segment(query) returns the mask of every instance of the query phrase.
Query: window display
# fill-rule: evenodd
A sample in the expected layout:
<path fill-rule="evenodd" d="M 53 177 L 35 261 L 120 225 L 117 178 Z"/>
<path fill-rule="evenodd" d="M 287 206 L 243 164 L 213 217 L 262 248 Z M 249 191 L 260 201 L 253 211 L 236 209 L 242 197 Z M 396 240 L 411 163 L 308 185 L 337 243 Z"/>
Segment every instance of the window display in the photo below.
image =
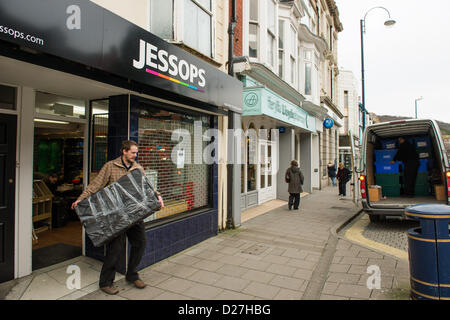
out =
<path fill-rule="evenodd" d="M 139 133 L 138 142 L 139 146 L 138 161 L 145 171 L 148 178 L 153 182 L 155 187 L 161 194 L 166 207 L 150 217 L 146 221 L 158 219 L 204 207 L 210 206 L 210 183 L 211 165 L 206 163 L 203 158 L 203 150 L 212 143 L 206 137 L 205 131 L 210 129 L 210 117 L 177 113 L 160 109 L 146 104 L 142 104 L 139 113 Z M 199 138 L 194 134 L 196 130 L 194 122 L 201 123 L 201 148 L 194 148 L 195 140 Z M 191 143 L 187 150 L 181 149 L 175 149 L 181 142 L 186 143 L 188 139 Z M 183 133 L 182 140 L 177 138 L 179 132 Z"/>

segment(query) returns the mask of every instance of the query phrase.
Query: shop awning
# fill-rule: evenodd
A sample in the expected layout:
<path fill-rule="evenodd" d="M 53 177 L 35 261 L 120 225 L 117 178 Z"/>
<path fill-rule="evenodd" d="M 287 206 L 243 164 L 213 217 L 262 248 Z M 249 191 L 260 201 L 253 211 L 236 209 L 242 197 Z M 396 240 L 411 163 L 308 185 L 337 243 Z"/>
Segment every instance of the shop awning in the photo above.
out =
<path fill-rule="evenodd" d="M 304 129 L 311 132 L 316 132 L 316 118 L 297 105 L 294 104 L 270 90 L 264 87 L 249 87 L 244 89 L 243 104 L 244 105 L 243 112 L 243 116 L 252 116 L 265 115 L 277 120 L 291 125 L 295 127 Z"/>

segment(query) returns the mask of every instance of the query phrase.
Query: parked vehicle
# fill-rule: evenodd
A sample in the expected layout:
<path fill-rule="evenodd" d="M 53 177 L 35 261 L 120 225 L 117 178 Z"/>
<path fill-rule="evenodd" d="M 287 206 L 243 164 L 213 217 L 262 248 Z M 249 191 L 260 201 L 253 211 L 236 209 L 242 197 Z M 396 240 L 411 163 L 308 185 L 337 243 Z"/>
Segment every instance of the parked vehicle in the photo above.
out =
<path fill-rule="evenodd" d="M 358 171 L 363 210 L 368 214 L 372 222 L 381 220 L 388 216 L 403 216 L 405 208 L 411 205 L 422 203 L 436 203 L 449 204 L 450 198 L 450 168 L 444 143 L 437 123 L 433 120 L 421 120 L 415 119 L 380 123 L 371 125 L 366 128 L 363 139 L 362 146 L 360 167 Z M 406 197 L 405 188 L 404 163 L 398 161 L 394 163 L 392 161 L 398 150 L 399 145 L 398 138 L 403 137 L 407 142 L 413 145 L 419 157 L 420 163 L 418 170 L 413 196 Z"/>

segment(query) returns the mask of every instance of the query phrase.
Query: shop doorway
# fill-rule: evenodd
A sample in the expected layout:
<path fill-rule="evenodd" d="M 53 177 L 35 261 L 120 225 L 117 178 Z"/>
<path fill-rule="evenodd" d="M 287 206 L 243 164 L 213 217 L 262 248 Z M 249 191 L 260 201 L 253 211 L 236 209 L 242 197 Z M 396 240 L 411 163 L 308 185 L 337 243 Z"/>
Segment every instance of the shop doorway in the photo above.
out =
<path fill-rule="evenodd" d="M 274 185 L 276 182 L 276 174 L 275 170 L 273 153 L 274 147 L 274 143 L 269 140 L 260 140 L 259 146 L 260 154 L 260 180 L 259 199 L 260 203 L 275 199 L 276 197 L 276 188 Z"/>
<path fill-rule="evenodd" d="M 14 257 L 15 201 L 15 178 L 16 156 L 17 115 L 8 115 L 0 114 L 0 283 L 14 278 Z"/>
<path fill-rule="evenodd" d="M 73 119 L 69 117 L 45 116 L 42 112 L 42 106 L 47 104 L 48 100 L 55 99 L 53 95 L 43 95 L 38 93 L 36 97 L 36 104 L 41 106 L 40 114 L 34 120 L 33 195 L 33 246 L 32 269 L 36 270 L 74 258 L 82 254 L 82 226 L 75 211 L 71 209 L 71 205 L 83 191 L 83 184 L 85 161 L 85 148 L 86 124 L 79 119 Z M 65 104 L 54 102 L 59 110 L 70 108 L 69 102 Z M 78 108 L 84 108 L 84 102 L 81 102 Z M 63 98 L 58 97 L 58 102 Z"/>

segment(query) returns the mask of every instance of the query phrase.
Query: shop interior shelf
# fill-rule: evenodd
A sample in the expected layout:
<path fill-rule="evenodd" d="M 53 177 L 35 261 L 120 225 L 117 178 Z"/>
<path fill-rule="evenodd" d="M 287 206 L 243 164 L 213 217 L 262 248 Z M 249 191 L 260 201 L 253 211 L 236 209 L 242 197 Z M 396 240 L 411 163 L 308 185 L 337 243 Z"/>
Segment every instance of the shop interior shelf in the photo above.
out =
<path fill-rule="evenodd" d="M 48 227 L 44 229 L 44 227 L 35 229 L 34 232 L 37 233 L 44 231 L 51 228 L 52 210 L 52 200 L 53 196 L 51 192 L 43 180 L 34 180 L 33 185 L 33 207 L 32 209 L 33 223 L 42 221 L 46 223 Z"/>

